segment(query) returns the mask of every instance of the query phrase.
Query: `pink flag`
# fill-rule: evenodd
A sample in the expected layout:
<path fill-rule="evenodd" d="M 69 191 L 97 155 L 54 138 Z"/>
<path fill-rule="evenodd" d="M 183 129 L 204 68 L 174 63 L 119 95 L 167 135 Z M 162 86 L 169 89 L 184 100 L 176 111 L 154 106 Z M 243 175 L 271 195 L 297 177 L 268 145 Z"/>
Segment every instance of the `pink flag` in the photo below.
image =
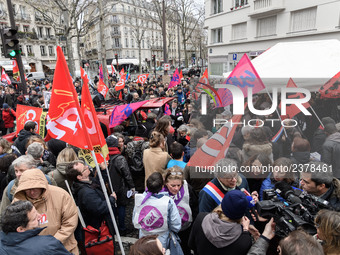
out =
<path fill-rule="evenodd" d="M 135 103 L 127 104 L 116 106 L 115 107 L 112 112 L 110 119 L 110 123 L 109 127 L 112 128 L 120 124 L 126 119 L 134 112 L 148 101 L 146 100 L 147 101 L 143 101 Z"/>
<path fill-rule="evenodd" d="M 171 115 L 171 112 L 168 104 L 167 103 L 165 104 L 164 113 L 167 115 Z"/>
<path fill-rule="evenodd" d="M 178 71 L 178 69 L 176 69 L 176 71 L 174 73 L 170 83 L 168 87 L 168 89 L 173 88 L 171 87 L 177 86 L 180 82 L 180 75 Z"/>
<path fill-rule="evenodd" d="M 11 83 L 11 81 L 8 75 L 6 74 L 5 69 L 2 69 L 1 82 L 7 83 L 9 86 Z"/>
<path fill-rule="evenodd" d="M 100 65 L 99 72 L 99 79 L 103 81 L 104 79 L 103 70 L 102 65 Z"/>
<path fill-rule="evenodd" d="M 248 95 L 248 88 L 252 88 L 252 94 L 256 93 L 264 89 L 265 87 L 263 83 L 251 62 L 245 53 L 242 58 L 226 80 L 225 84 L 230 84 L 239 87 L 242 91 L 245 99 Z M 220 88 L 217 92 L 221 98 L 222 104 L 218 102 L 217 107 L 224 107 L 233 103 L 233 99 L 232 94 L 228 89 Z"/>

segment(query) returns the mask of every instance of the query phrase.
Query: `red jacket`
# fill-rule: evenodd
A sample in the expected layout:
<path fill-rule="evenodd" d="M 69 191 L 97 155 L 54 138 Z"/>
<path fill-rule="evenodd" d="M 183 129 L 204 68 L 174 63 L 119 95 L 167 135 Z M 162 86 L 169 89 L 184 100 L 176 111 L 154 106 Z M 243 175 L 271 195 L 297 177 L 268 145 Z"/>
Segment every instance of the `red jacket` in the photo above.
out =
<path fill-rule="evenodd" d="M 14 126 L 14 120 L 15 120 L 14 116 L 16 116 L 16 112 L 12 109 L 8 108 L 10 109 L 3 109 L 2 112 L 2 117 L 4 122 L 5 128 L 13 128 Z"/>

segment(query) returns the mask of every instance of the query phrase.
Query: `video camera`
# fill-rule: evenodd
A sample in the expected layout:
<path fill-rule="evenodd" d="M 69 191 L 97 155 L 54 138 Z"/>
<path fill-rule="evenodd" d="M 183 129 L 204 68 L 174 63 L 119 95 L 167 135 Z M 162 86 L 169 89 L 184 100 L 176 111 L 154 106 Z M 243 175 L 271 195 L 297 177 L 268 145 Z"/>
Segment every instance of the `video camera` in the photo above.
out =
<path fill-rule="evenodd" d="M 276 234 L 281 237 L 285 237 L 291 232 L 299 228 L 301 228 L 308 233 L 312 235 L 316 234 L 316 229 L 314 226 L 314 220 L 318 211 L 322 209 L 331 209 L 326 201 L 300 190 L 293 190 L 289 184 L 285 182 L 279 182 L 275 184 L 275 190 L 273 189 L 264 190 L 263 195 L 264 200 L 257 203 L 257 210 L 260 216 L 269 219 L 273 217 L 276 224 Z M 282 198 L 286 201 L 280 201 L 278 195 Z"/>

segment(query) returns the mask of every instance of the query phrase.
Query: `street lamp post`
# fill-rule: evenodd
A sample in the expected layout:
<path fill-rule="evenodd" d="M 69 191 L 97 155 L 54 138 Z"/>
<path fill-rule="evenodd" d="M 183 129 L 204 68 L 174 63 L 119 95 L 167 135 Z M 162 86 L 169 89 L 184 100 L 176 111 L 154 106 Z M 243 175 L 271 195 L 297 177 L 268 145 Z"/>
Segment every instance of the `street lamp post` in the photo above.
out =
<path fill-rule="evenodd" d="M 163 56 L 164 60 L 163 64 L 168 62 L 167 50 L 166 33 L 166 17 L 165 12 L 166 14 L 165 7 L 165 0 L 162 0 L 162 21 L 163 19 L 162 25 L 163 43 Z M 164 75 L 168 74 L 167 73 L 167 70 L 164 69 Z"/>

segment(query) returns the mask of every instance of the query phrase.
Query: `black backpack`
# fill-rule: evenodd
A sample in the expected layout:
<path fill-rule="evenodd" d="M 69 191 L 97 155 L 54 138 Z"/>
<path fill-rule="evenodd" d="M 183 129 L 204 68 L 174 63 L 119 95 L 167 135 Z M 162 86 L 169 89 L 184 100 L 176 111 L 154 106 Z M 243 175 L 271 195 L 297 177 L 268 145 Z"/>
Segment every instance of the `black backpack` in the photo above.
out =
<path fill-rule="evenodd" d="M 127 157 L 128 164 L 130 168 L 131 172 L 140 173 L 144 173 L 143 158 L 143 153 L 142 146 L 144 142 L 145 141 L 132 141 L 127 144 L 127 151 L 128 159 Z"/>

